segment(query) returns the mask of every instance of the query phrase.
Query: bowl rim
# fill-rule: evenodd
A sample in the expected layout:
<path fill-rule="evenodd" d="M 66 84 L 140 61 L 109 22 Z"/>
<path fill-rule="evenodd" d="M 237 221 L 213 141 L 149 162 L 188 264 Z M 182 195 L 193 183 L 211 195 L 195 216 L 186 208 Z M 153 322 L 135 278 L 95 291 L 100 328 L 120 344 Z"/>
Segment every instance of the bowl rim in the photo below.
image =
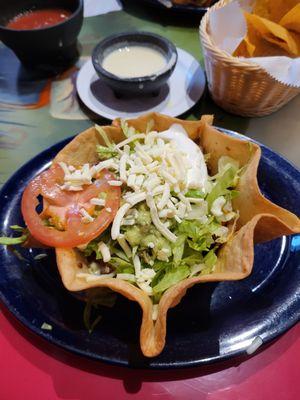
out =
<path fill-rule="evenodd" d="M 178 55 L 176 47 L 170 40 L 162 36 L 155 33 L 144 31 L 139 31 L 131 30 L 110 35 L 99 42 L 94 48 L 92 54 L 92 61 L 94 68 L 96 72 L 105 77 L 111 80 L 121 82 L 140 83 L 148 81 L 153 81 L 158 78 L 166 74 L 174 69 L 178 59 Z M 97 57 L 100 51 L 104 45 L 115 39 L 119 38 L 121 43 L 123 37 L 132 36 L 133 40 L 131 41 L 134 42 L 134 39 L 137 35 L 152 38 L 154 38 L 162 43 L 170 50 L 171 56 L 167 62 L 166 66 L 157 72 L 150 75 L 143 75 L 139 77 L 121 77 L 110 72 L 103 68 L 99 61 Z"/>
<path fill-rule="evenodd" d="M 32 29 L 20 29 L 8 28 L 7 26 L 0 24 L 0 30 L 3 30 L 9 32 L 18 32 L 22 33 L 27 32 L 38 32 L 51 30 L 56 28 L 66 23 L 77 16 L 79 14 L 83 11 L 84 5 L 84 0 L 78 0 L 78 5 L 74 12 L 72 12 L 70 16 L 66 19 L 53 25 L 52 25 L 45 27 L 38 28 Z M 51 7 L 52 6 L 48 7 L 51 8 Z M 38 7 L 37 10 L 39 9 Z"/>

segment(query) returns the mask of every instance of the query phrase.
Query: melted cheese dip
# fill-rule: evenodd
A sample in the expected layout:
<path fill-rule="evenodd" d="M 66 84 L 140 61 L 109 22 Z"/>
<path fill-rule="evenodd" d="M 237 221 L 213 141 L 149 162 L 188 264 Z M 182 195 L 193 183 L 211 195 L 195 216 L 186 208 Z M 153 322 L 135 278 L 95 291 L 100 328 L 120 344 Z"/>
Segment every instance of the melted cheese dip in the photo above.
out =
<path fill-rule="evenodd" d="M 145 46 L 133 45 L 135 46 L 127 46 L 114 50 L 105 57 L 102 64 L 102 67 L 109 72 L 122 78 L 131 78 L 151 75 L 156 73 L 166 66 L 166 59 L 158 50 Z"/>

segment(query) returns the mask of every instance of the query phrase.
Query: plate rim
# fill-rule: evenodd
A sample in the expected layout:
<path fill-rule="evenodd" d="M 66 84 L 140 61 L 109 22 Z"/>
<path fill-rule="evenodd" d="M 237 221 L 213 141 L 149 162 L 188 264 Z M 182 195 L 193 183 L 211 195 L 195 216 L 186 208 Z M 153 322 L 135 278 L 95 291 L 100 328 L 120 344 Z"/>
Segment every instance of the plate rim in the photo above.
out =
<path fill-rule="evenodd" d="M 113 360 L 105 356 L 82 350 L 58 339 L 46 331 L 36 326 L 30 321 L 23 317 L 11 303 L 10 299 L 6 297 L 0 289 L 0 300 L 8 312 L 22 324 L 25 328 L 53 345 L 82 357 L 99 361 L 112 365 L 136 369 L 141 367 L 132 365 L 126 360 Z M 164 362 L 155 363 L 155 357 L 149 360 L 149 364 L 141 368 L 143 369 L 163 370 L 176 369 L 182 369 L 198 367 L 204 365 L 208 365 L 220 363 L 230 359 L 236 359 L 242 356 L 246 356 L 245 349 L 241 348 L 228 353 L 205 357 L 199 360 L 173 362 L 168 364 Z M 0 200 L 3 198 L 7 188 L 11 183 L 19 174 L 24 172 L 35 159 L 39 158 L 43 159 L 46 154 L 50 153 L 57 148 L 61 148 L 71 141 L 77 135 L 73 135 L 64 139 L 41 151 L 25 163 L 12 174 L 0 190 Z M 253 142 L 259 145 L 263 149 L 273 155 L 283 160 L 293 170 L 300 176 L 300 169 L 280 154 L 263 144 L 251 138 L 232 130 L 216 126 L 213 126 L 217 129 L 226 134 L 240 138 L 240 139 Z M 261 349 L 263 349 L 272 341 L 280 337 L 295 325 L 300 319 L 300 309 L 288 321 L 280 332 L 272 332 L 265 336 Z M 154 359 L 154 364 L 150 363 Z"/>
<path fill-rule="evenodd" d="M 147 5 L 152 6 L 158 8 L 163 9 L 166 11 L 175 12 L 179 12 L 183 11 L 186 13 L 195 13 L 198 15 L 203 15 L 212 6 L 200 6 L 189 4 L 185 5 L 181 4 L 174 4 L 172 8 L 170 9 L 169 9 L 163 5 L 157 0 L 142 0 L 143 2 L 149 4 Z"/>

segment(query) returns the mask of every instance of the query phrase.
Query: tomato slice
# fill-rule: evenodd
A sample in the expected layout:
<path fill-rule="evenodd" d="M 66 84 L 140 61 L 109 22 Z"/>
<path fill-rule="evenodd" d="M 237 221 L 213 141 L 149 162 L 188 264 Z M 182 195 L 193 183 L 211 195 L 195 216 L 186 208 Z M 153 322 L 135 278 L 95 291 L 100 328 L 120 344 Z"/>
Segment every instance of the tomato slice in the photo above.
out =
<path fill-rule="evenodd" d="M 60 186 L 63 183 L 64 173 L 60 166 L 56 164 L 46 171 L 42 173 L 31 181 L 23 193 L 21 206 L 23 217 L 30 232 L 35 239 L 44 244 L 53 247 L 58 247 L 71 248 L 88 242 L 100 235 L 110 224 L 118 210 L 120 203 L 121 191 L 120 187 L 110 186 L 108 181 L 115 179 L 114 175 L 107 170 L 103 170 L 95 181 L 91 185 L 85 186 L 84 190 L 77 192 L 63 191 Z M 95 208 L 89 202 L 92 198 L 96 197 L 103 192 L 106 194 L 106 200 L 105 207 L 99 211 L 92 222 L 85 223 L 82 218 L 80 208 L 91 209 Z M 45 218 L 52 213 L 59 219 L 64 230 L 60 230 L 45 225 Z M 36 209 L 39 203 L 38 198 L 41 195 L 43 199 L 43 211 L 39 214 Z"/>

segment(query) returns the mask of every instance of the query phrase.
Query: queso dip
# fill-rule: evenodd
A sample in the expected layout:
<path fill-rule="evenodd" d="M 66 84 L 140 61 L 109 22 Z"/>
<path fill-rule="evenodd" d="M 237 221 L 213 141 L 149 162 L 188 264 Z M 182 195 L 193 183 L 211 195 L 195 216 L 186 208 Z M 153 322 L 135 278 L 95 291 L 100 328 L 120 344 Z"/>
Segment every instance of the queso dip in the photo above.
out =
<path fill-rule="evenodd" d="M 156 73 L 166 66 L 167 62 L 164 56 L 157 50 L 150 47 L 138 45 L 133 45 L 131 46 L 125 46 L 114 50 L 105 57 L 102 63 L 102 67 L 109 72 L 122 78 L 133 78 L 151 75 Z"/>

